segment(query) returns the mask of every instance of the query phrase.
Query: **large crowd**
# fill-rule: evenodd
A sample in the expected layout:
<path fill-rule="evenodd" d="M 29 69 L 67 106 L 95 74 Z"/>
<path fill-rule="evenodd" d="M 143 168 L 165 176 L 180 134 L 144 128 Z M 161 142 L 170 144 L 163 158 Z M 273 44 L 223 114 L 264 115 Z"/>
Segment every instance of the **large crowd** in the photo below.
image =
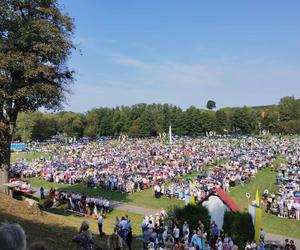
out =
<path fill-rule="evenodd" d="M 86 143 L 74 143 L 66 145 L 50 146 L 44 149 L 49 156 L 29 162 L 21 159 L 12 165 L 13 174 L 23 177 L 37 176 L 51 182 L 71 184 L 84 182 L 93 187 L 103 187 L 109 190 L 116 190 L 128 193 L 132 193 L 153 187 L 156 197 L 165 195 L 171 198 L 175 197 L 184 200 L 186 204 L 192 201 L 203 201 L 216 187 L 222 187 L 225 191 L 229 191 L 230 187 L 247 183 L 252 181 L 258 171 L 265 167 L 269 167 L 278 173 L 276 183 L 279 188 L 279 192 L 275 194 L 264 192 L 264 200 L 268 212 L 281 216 L 285 216 L 299 219 L 300 208 L 299 204 L 300 196 L 299 182 L 300 178 L 300 141 L 296 138 L 283 138 L 275 137 L 266 139 L 253 137 L 223 138 L 207 138 L 197 139 L 184 138 L 175 140 L 172 145 L 164 144 L 155 139 L 135 140 L 128 140 L 123 142 L 111 141 L 106 141 Z M 195 170 L 202 170 L 198 176 L 187 179 L 183 177 Z M 284 163 L 275 168 L 273 163 L 279 157 L 284 158 Z M 166 186 L 166 182 L 171 183 Z"/>
<path fill-rule="evenodd" d="M 76 244 L 76 250 L 122 250 L 126 249 L 130 250 L 134 249 L 149 250 L 237 250 L 239 249 L 230 236 L 224 232 L 212 221 L 207 232 L 204 225 L 199 219 L 196 227 L 192 229 L 186 221 L 181 225 L 170 219 L 165 218 L 165 213 L 163 210 L 154 216 L 145 216 L 141 224 L 142 234 L 142 247 L 133 246 L 133 240 L 134 236 L 132 230 L 131 222 L 129 216 L 125 214 L 120 220 L 117 216 L 114 225 L 113 233 L 105 237 L 103 246 L 99 247 L 96 243 L 96 237 L 104 238 L 105 234 L 103 230 L 105 219 L 100 215 L 97 220 L 99 235 L 94 234 L 90 229 L 90 222 L 86 220 L 82 221 L 79 231 L 71 240 Z M 0 227 L 0 239 L 1 249 L 8 250 L 50 250 L 47 244 L 41 241 L 32 243 L 27 249 L 27 239 L 26 234 L 22 227 L 18 224 L 2 224 Z M 245 250 L 265 250 L 265 232 L 261 228 L 259 242 L 251 241 L 245 242 Z M 284 249 L 289 250 L 296 250 L 296 246 L 293 240 L 286 239 Z M 269 248 L 272 249 L 280 249 L 278 248 Z"/>

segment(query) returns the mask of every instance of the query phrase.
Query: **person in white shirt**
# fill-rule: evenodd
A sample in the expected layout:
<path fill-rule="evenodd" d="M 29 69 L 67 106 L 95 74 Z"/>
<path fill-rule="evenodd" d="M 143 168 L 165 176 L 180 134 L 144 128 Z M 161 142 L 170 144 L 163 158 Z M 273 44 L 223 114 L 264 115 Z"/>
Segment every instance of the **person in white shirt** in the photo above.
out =
<path fill-rule="evenodd" d="M 182 230 L 184 236 L 186 233 L 189 238 L 189 233 L 190 233 L 189 229 L 189 225 L 188 225 L 187 221 L 184 221 L 184 223 L 182 227 Z"/>
<path fill-rule="evenodd" d="M 102 216 L 101 214 L 98 218 L 98 224 L 99 234 L 102 239 L 103 234 L 103 230 L 102 227 L 103 229 L 104 218 Z"/>
<path fill-rule="evenodd" d="M 176 244 L 180 243 L 179 242 L 179 237 L 180 231 L 177 224 L 175 224 L 175 226 L 173 230 L 173 235 L 175 243 Z"/>

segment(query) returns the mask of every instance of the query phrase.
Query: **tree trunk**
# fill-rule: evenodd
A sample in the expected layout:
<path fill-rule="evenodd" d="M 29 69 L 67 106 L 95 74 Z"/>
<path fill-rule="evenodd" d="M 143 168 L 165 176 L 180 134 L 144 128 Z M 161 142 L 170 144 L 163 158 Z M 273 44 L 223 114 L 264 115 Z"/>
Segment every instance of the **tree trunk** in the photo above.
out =
<path fill-rule="evenodd" d="M 0 123 L 0 192 L 7 194 L 10 194 L 9 189 L 8 187 L 4 186 L 3 185 L 3 184 L 8 183 L 9 178 L 10 162 L 10 153 L 11 155 L 10 146 L 12 138 L 11 128 L 10 125 L 7 125 L 3 123 Z"/>
<path fill-rule="evenodd" d="M 7 187 L 2 184 L 8 183 L 9 178 L 8 175 L 8 171 L 6 170 L 0 169 L 0 192 L 3 193 L 7 194 L 7 195 L 9 194 L 9 190 L 8 187 Z"/>

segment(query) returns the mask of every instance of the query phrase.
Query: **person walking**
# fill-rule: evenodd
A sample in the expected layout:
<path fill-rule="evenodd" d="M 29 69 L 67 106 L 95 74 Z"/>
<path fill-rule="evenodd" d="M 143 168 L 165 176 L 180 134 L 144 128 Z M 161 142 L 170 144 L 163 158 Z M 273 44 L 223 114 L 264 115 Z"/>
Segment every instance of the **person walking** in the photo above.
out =
<path fill-rule="evenodd" d="M 104 219 L 102 215 L 101 214 L 98 218 L 98 226 L 100 238 L 102 238 L 103 234 L 103 227 Z"/>

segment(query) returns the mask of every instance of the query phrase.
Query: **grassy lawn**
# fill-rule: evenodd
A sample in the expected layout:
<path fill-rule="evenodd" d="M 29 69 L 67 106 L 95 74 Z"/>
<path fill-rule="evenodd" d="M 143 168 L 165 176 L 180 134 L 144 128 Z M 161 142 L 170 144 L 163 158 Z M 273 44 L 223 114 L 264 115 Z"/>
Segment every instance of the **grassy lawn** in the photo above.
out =
<path fill-rule="evenodd" d="M 43 241 L 52 249 L 62 250 L 71 249 L 75 249 L 75 243 L 72 242 L 72 237 L 77 234 L 83 220 L 88 220 L 90 224 L 90 229 L 95 235 L 96 245 L 106 249 L 106 239 L 101 239 L 98 235 L 97 221 L 95 219 L 84 217 L 79 217 L 72 214 L 64 215 L 64 209 L 61 208 L 60 214 L 55 213 L 58 211 L 46 212 L 41 213 L 33 209 L 29 208 L 26 202 L 18 201 L 7 196 L 0 194 L 1 201 L 0 204 L 0 225 L 2 222 L 11 223 L 19 223 L 25 231 L 27 240 L 29 244 L 38 241 Z M 141 249 L 142 242 L 135 238 L 141 235 L 141 226 L 142 216 L 128 212 L 128 215 L 131 221 L 134 236 L 133 243 L 133 249 Z M 104 232 L 108 235 L 112 233 L 116 216 L 120 217 L 125 215 L 124 211 L 113 210 L 104 220 Z"/>
<path fill-rule="evenodd" d="M 37 152 L 12 152 L 11 155 L 11 162 L 14 162 L 21 159 L 27 159 L 28 161 L 32 161 L 34 159 L 42 157 L 46 157 L 47 155 L 43 153 Z"/>
<path fill-rule="evenodd" d="M 255 177 L 253 183 L 247 184 L 243 187 L 239 186 L 235 187 L 230 190 L 229 194 L 233 200 L 239 205 L 241 212 L 248 208 L 248 202 L 245 194 L 248 192 L 251 195 L 250 202 L 255 199 L 256 190 L 258 190 L 260 197 L 265 189 L 267 189 L 271 192 L 276 191 L 277 187 L 275 185 L 275 178 L 277 174 L 276 172 L 273 172 L 269 169 L 264 169 L 258 173 Z M 263 228 L 268 232 L 297 238 L 300 238 L 300 221 L 292 220 L 275 216 L 269 214 L 263 213 L 262 224 Z"/>
<path fill-rule="evenodd" d="M 161 198 L 159 199 L 154 198 L 152 190 L 153 189 L 149 189 L 141 192 L 135 192 L 134 194 L 130 195 L 115 191 L 109 191 L 105 189 L 101 188 L 93 189 L 95 188 L 90 188 L 83 184 L 67 185 L 69 184 L 59 184 L 46 181 L 37 177 L 27 179 L 33 187 L 37 187 L 38 188 L 42 186 L 47 189 L 53 188 L 57 188 L 61 190 L 77 192 L 83 194 L 88 194 L 88 195 L 104 197 L 110 200 L 121 201 L 129 203 L 132 205 L 143 207 L 156 209 L 165 208 L 176 205 L 179 206 L 183 206 L 184 202 L 176 199 Z"/>
<path fill-rule="evenodd" d="M 106 217 L 104 220 L 104 224 L 103 229 L 106 234 L 110 234 L 113 232 L 115 220 L 117 216 L 120 220 L 122 216 L 128 215 L 131 222 L 132 229 L 133 234 L 137 236 L 141 236 L 142 235 L 141 224 L 143 219 L 143 215 L 141 215 L 127 211 L 127 212 L 115 209 L 113 209 Z M 80 227 L 80 223 L 84 220 L 88 220 L 90 223 L 91 230 L 96 234 L 98 234 L 97 220 L 90 217 L 79 217 L 70 212 L 66 211 L 65 210 L 66 206 L 63 205 L 63 206 L 46 210 L 48 212 L 57 216 L 63 216 L 63 218 L 67 219 L 69 223 L 71 223 Z"/>

